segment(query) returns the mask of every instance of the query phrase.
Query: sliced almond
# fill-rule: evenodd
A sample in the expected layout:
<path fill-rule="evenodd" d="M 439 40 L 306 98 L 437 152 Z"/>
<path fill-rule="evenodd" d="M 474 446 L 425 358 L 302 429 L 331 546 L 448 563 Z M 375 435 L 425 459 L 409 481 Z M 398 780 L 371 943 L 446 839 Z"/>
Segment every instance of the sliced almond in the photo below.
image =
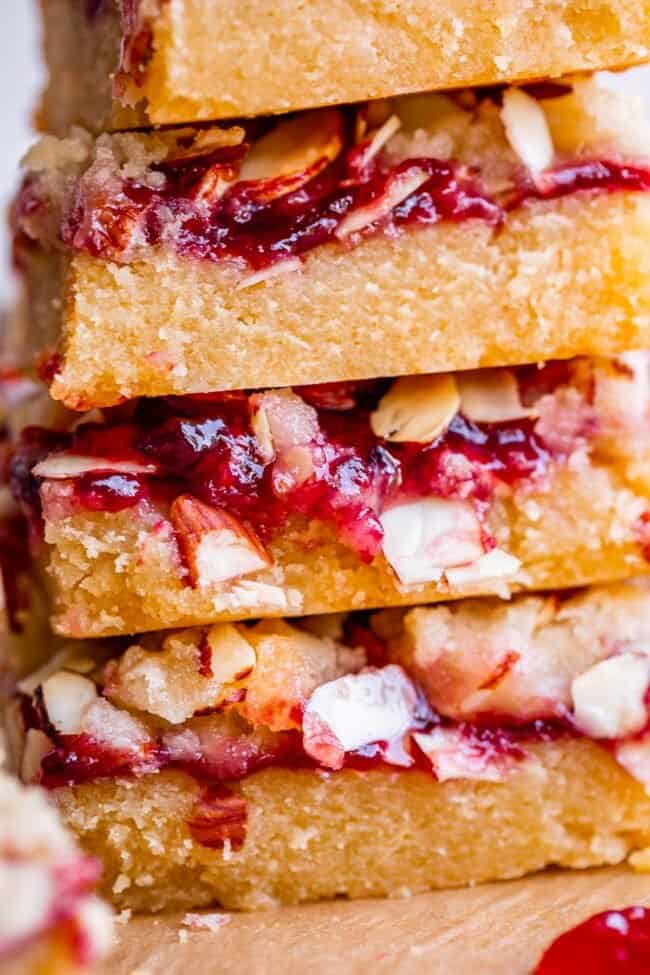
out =
<path fill-rule="evenodd" d="M 382 546 L 384 555 L 399 579 L 404 585 L 423 584 L 439 581 L 447 568 L 475 562 L 484 554 L 481 526 L 472 505 L 468 502 L 431 497 L 394 506 L 383 513 L 381 519 L 384 535 Z"/>
<path fill-rule="evenodd" d="M 108 472 L 117 474 L 146 475 L 156 474 L 158 467 L 154 464 L 140 464 L 128 461 L 115 461 L 108 459 L 80 456 L 64 453 L 51 455 L 33 468 L 32 474 L 37 477 L 54 480 L 74 478 L 90 473 Z"/>
<path fill-rule="evenodd" d="M 82 728 L 83 718 L 87 709 L 98 697 L 96 686 L 91 680 L 78 674 L 67 671 L 59 671 L 48 678 L 41 686 L 43 701 L 49 720 L 59 733 L 66 734 L 79 734 Z"/>
<path fill-rule="evenodd" d="M 272 461 L 275 457 L 275 450 L 268 416 L 266 410 L 260 406 L 254 413 L 251 419 L 251 426 L 256 438 L 259 451 L 262 458 L 268 463 Z"/>
<path fill-rule="evenodd" d="M 361 155 L 357 162 L 359 169 L 365 168 L 378 154 L 381 150 L 399 129 L 401 125 L 401 119 L 393 113 L 375 132 L 370 134 L 368 145 Z"/>
<path fill-rule="evenodd" d="M 429 180 L 431 174 L 416 166 L 395 174 L 388 181 L 384 193 L 375 200 L 365 206 L 358 207 L 350 212 L 343 220 L 336 231 L 336 236 L 340 239 L 345 239 L 355 233 L 359 232 L 374 223 L 388 216 L 392 210 L 412 194 L 422 185 Z"/>
<path fill-rule="evenodd" d="M 243 290 L 261 283 L 301 269 L 302 264 L 299 258 L 293 257 L 273 264 L 261 270 L 245 276 L 240 280 L 236 286 L 236 290 Z"/>
<path fill-rule="evenodd" d="M 217 150 L 241 145 L 245 138 L 245 130 L 240 126 L 233 126 L 227 127 L 214 126 L 204 129 L 183 129 L 170 146 L 165 160 L 169 162 L 193 158 L 211 154 Z"/>
<path fill-rule="evenodd" d="M 467 119 L 468 125 L 471 119 L 471 114 L 463 109 L 450 97 L 442 93 L 427 93 L 399 97 L 393 103 L 400 120 L 402 128 L 408 132 L 423 130 L 430 132 L 438 128 L 452 116 L 461 116 Z"/>
<path fill-rule="evenodd" d="M 534 412 L 522 405 L 517 379 L 509 369 L 475 370 L 457 374 L 457 381 L 460 398 L 460 410 L 466 418 L 473 422 L 482 423 L 498 423 L 530 417 Z"/>
<path fill-rule="evenodd" d="M 429 375 L 402 377 L 395 381 L 370 418 L 371 427 L 375 435 L 396 442 L 429 443 L 444 433 L 459 409 L 460 399 L 454 376 L 450 374 Z"/>
<path fill-rule="evenodd" d="M 340 154 L 343 144 L 343 117 L 336 108 L 305 112 L 278 124 L 268 133 L 255 142 L 241 166 L 239 180 L 265 183 L 270 198 L 290 192 L 315 175 Z"/>
<path fill-rule="evenodd" d="M 249 529 L 226 511 L 212 507 L 189 495 L 177 497 L 171 506 L 170 517 L 178 538 L 178 543 L 188 568 L 192 585 L 202 588 L 206 588 L 259 571 L 271 564 L 272 559 L 253 531 Z"/>
<path fill-rule="evenodd" d="M 540 103 L 530 95 L 518 88 L 509 88 L 504 92 L 501 116 L 508 141 L 515 152 L 533 175 L 546 169 L 552 164 L 554 157 L 554 147 L 546 115 Z"/>
<path fill-rule="evenodd" d="M 33 784 L 40 781 L 42 760 L 53 750 L 54 745 L 50 738 L 43 732 L 37 729 L 32 728 L 27 731 L 20 769 L 20 774 L 22 781 L 28 784 Z"/>

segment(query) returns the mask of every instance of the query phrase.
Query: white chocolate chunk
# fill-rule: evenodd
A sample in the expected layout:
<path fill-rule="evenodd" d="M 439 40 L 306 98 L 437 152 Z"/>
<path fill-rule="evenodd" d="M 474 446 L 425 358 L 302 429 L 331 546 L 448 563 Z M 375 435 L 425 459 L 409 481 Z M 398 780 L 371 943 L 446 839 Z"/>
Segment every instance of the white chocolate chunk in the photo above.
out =
<path fill-rule="evenodd" d="M 620 739 L 637 732 L 644 727 L 648 719 L 645 697 L 650 683 L 650 658 L 637 653 L 621 653 L 599 662 L 573 680 L 571 689 L 575 724 L 582 733 L 590 737 L 600 739 Z"/>
<path fill-rule="evenodd" d="M 426 498 L 393 506 L 383 513 L 380 520 L 384 531 L 384 537 L 382 545 L 384 555 L 402 583 L 406 585 L 421 584 L 438 581 L 446 569 L 476 562 L 484 553 L 481 526 L 472 506 L 469 502 L 436 498 Z"/>

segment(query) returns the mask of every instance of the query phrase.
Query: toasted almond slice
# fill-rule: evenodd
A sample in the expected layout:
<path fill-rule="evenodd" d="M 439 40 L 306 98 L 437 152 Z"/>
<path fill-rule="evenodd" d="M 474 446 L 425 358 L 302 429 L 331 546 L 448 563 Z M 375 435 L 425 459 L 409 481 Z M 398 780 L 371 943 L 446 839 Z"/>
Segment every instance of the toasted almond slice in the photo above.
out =
<path fill-rule="evenodd" d="M 83 717 L 87 709 L 98 697 L 96 686 L 91 680 L 78 674 L 63 670 L 49 677 L 41 686 L 43 701 L 49 720 L 56 730 L 63 734 L 77 734 L 82 730 Z"/>
<path fill-rule="evenodd" d="M 504 92 L 501 116 L 508 141 L 515 152 L 533 174 L 543 171 L 552 164 L 554 156 L 554 147 L 546 115 L 539 102 L 523 90 L 516 88 L 509 88 Z"/>
<path fill-rule="evenodd" d="M 452 590 L 458 590 L 469 587 L 483 585 L 488 585 L 493 582 L 499 582 L 513 577 L 521 569 L 521 561 L 503 550 L 496 548 L 483 555 L 476 561 L 467 565 L 450 568 L 445 571 L 446 580 Z"/>
<path fill-rule="evenodd" d="M 578 729 L 589 737 L 603 739 L 621 739 L 641 731 L 648 722 L 648 709 L 646 703 L 646 696 L 650 682 L 650 659 L 645 655 L 628 652 L 612 656 L 597 663 L 573 680 L 571 687 L 574 711 L 573 718 Z"/>
<path fill-rule="evenodd" d="M 115 461 L 108 459 L 80 456 L 64 453 L 51 455 L 33 468 L 32 474 L 37 477 L 55 480 L 75 478 L 87 473 L 100 472 L 107 472 L 119 474 L 146 475 L 156 474 L 158 467 L 154 464 L 140 464 L 128 461 Z"/>
<path fill-rule="evenodd" d="M 239 178 L 243 181 L 284 181 L 289 177 L 307 175 L 311 178 L 323 167 L 338 156 L 342 148 L 343 119 L 339 110 L 333 108 L 306 112 L 278 124 L 269 132 L 254 143 L 240 169 Z M 283 193 L 290 190 L 282 189 Z"/>
<path fill-rule="evenodd" d="M 54 744 L 48 736 L 40 730 L 32 728 L 27 731 L 20 768 L 20 775 L 23 782 L 30 784 L 39 782 L 41 777 L 41 765 L 43 758 L 53 750 Z"/>
<path fill-rule="evenodd" d="M 231 684 L 241 680 L 248 676 L 255 667 L 257 660 L 255 652 L 251 645 L 232 624 L 220 624 L 211 627 L 205 636 L 211 653 L 211 667 L 213 679 L 225 685 Z"/>
<path fill-rule="evenodd" d="M 453 374 L 438 374 L 402 377 L 396 380 L 386 395 L 382 398 L 370 419 L 371 427 L 375 435 L 396 442 L 407 442 L 428 443 L 443 434 L 458 411 L 460 404 L 460 398 Z"/>
<path fill-rule="evenodd" d="M 442 93 L 426 93 L 399 97 L 392 102 L 400 119 L 402 127 L 406 132 L 414 132 L 418 130 L 432 131 L 437 129 L 451 117 L 465 116 L 469 125 L 471 118 L 470 113 L 461 107 L 450 97 Z"/>
<path fill-rule="evenodd" d="M 393 113 L 371 136 L 369 143 L 358 162 L 359 168 L 362 169 L 375 157 L 399 129 L 401 125 L 401 119 Z"/>
<path fill-rule="evenodd" d="M 272 461 L 276 456 L 269 418 L 264 408 L 260 407 L 254 413 L 251 419 L 251 426 L 256 438 L 259 451 L 262 458 L 268 463 Z"/>
<path fill-rule="evenodd" d="M 384 535 L 382 547 L 385 557 L 402 583 L 406 585 L 431 583 L 440 580 L 446 569 L 475 562 L 484 554 L 481 527 L 472 505 L 468 502 L 431 497 L 394 506 L 383 513 L 381 519 Z"/>
<path fill-rule="evenodd" d="M 181 130 L 170 146 L 166 158 L 168 162 L 208 155 L 219 149 L 237 146 L 243 142 L 246 134 L 244 129 L 240 126 L 223 127 L 219 126 L 212 126 L 208 128 L 195 130 L 189 129 Z"/>
<path fill-rule="evenodd" d="M 412 167 L 391 177 L 388 182 L 384 193 L 371 203 L 353 210 L 343 219 L 336 232 L 336 236 L 340 239 L 344 239 L 389 215 L 391 211 L 413 193 L 430 178 L 429 173 L 419 167 Z"/>
<path fill-rule="evenodd" d="M 269 266 L 259 271 L 247 275 L 240 280 L 236 286 L 236 290 L 243 290 L 263 282 L 301 269 L 302 265 L 300 259 L 296 257 L 292 257 Z"/>
<path fill-rule="evenodd" d="M 460 398 L 460 410 L 468 420 L 479 423 L 497 423 L 530 417 L 534 412 L 522 405 L 517 380 L 513 373 L 507 369 L 475 370 L 457 374 L 457 381 Z"/>
<path fill-rule="evenodd" d="M 171 507 L 170 517 L 178 538 L 178 543 L 188 568 L 191 584 L 196 587 L 204 588 L 257 572 L 271 564 L 271 558 L 255 534 L 226 511 L 212 507 L 189 495 L 184 495 L 175 499 Z"/>

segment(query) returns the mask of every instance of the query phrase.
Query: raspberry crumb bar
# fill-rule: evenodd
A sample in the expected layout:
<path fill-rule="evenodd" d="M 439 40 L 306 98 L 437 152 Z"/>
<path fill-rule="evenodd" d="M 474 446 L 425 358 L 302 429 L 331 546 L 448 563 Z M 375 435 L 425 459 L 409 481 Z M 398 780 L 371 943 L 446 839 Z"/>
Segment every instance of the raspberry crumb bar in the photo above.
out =
<path fill-rule="evenodd" d="M 111 405 L 125 398 L 287 385 L 521 363 L 588 353 L 609 354 L 650 344 L 650 129 L 640 104 L 581 80 L 574 83 L 406 97 L 246 124 L 91 138 L 80 133 L 61 141 L 48 136 L 27 156 L 25 179 L 15 207 L 16 257 L 27 281 L 30 315 L 21 358 L 32 363 L 36 354 L 54 397 L 76 410 Z"/>
<path fill-rule="evenodd" d="M 582 585 L 649 572 L 650 497 L 648 437 L 650 404 L 648 354 L 639 351 L 611 359 L 573 359 L 534 366 L 267 390 L 134 401 L 81 420 L 70 434 L 31 426 L 24 432 L 10 463 L 12 489 L 30 523 L 36 561 L 48 568 L 56 631 L 67 636 L 98 637 L 224 620 L 343 611 L 514 590 Z"/>
<path fill-rule="evenodd" d="M 55 811 L 35 788 L 25 788 L 5 773 L 0 772 L 0 895 L 3 901 L 0 916 L 0 967 L 4 975 L 77 975 L 106 955 L 112 941 L 112 922 L 109 909 L 91 893 L 99 877 L 99 863 L 81 854 L 58 820 Z"/>
<path fill-rule="evenodd" d="M 307 0 L 298 4 L 287 0 L 184 0 L 41 0 L 50 83 L 44 101 L 42 120 L 48 129 L 64 131 L 73 123 L 97 130 L 275 113 L 413 91 L 549 77 L 575 72 L 620 67 L 646 59 L 650 53 L 650 8 L 646 0 L 631 5 L 620 0 L 539 0 L 534 4 L 520 4 L 507 0 L 492 0 L 487 11 L 469 0 L 444 3 L 427 0 L 393 0 L 389 3 Z"/>
<path fill-rule="evenodd" d="M 24 682 L 13 710 L 24 778 L 47 787 L 84 845 L 103 856 L 107 890 L 118 905 L 144 910 L 197 907 L 217 901 L 229 907 L 250 909 L 336 896 L 402 895 L 428 889 L 517 876 L 552 864 L 580 867 L 619 862 L 650 844 L 648 693 L 650 685 L 650 594 L 646 583 L 627 583 L 575 593 L 517 597 L 509 604 L 485 600 L 360 616 L 215 626 L 125 641 L 71 644 L 43 670 Z"/>

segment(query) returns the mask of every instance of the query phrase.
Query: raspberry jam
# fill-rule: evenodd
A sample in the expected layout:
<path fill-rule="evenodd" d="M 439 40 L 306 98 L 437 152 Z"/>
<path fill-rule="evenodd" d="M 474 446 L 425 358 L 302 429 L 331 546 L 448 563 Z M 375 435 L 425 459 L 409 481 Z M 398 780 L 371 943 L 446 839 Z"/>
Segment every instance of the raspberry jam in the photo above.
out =
<path fill-rule="evenodd" d="M 535 971 L 535 975 L 576 975 L 583 972 L 592 975 L 646 975 L 650 970 L 650 911 L 643 907 L 630 907 L 620 910 L 613 910 L 597 914 L 561 936 L 547 949 Z"/>
<path fill-rule="evenodd" d="M 73 480 L 73 501 L 83 510 L 117 512 L 149 499 L 165 506 L 184 493 L 239 517 L 265 541 L 284 526 L 290 516 L 302 516 L 334 526 L 340 540 L 368 562 L 379 552 L 384 532 L 379 517 L 384 508 L 398 501 L 434 496 L 472 501 L 483 520 L 497 486 L 542 479 L 552 462 L 563 459 L 537 435 L 533 420 L 526 419 L 496 424 L 475 424 L 458 414 L 441 438 L 426 444 L 388 442 L 372 434 L 370 413 L 387 387 L 384 382 L 359 383 L 341 383 L 301 390 L 304 400 L 316 404 L 317 432 L 306 446 L 311 465 L 309 477 L 289 488 L 277 475 L 278 464 L 262 457 L 260 445 L 252 429 L 253 398 L 244 393 L 214 394 L 134 401 L 106 412 L 107 422 L 82 426 L 68 437 L 28 427 L 10 465 L 13 494 L 28 510 L 38 513 L 38 485 L 29 472 L 41 458 L 58 449 L 86 457 L 100 457 L 108 461 L 157 465 L 156 475 L 100 472 L 87 473 Z"/>
<path fill-rule="evenodd" d="M 142 251 L 160 245 L 195 259 L 232 262 L 256 272 L 288 259 L 297 259 L 325 244 L 343 239 L 345 246 L 354 245 L 363 236 L 379 231 L 393 237 L 408 227 L 478 219 L 498 229 L 510 211 L 532 200 L 549 200 L 580 192 L 601 193 L 650 190 L 650 170 L 607 159 L 580 159 L 562 163 L 533 179 L 513 167 L 507 190 L 492 194 L 483 186 L 481 175 L 454 161 L 418 155 L 397 162 L 385 152 L 369 155 L 370 139 L 357 144 L 357 124 L 364 107 L 350 106 L 336 110 L 342 146 L 334 158 L 324 157 L 304 170 L 300 177 L 238 178 L 251 145 L 274 123 L 263 120 L 245 124 L 249 142 L 201 150 L 179 144 L 177 154 L 151 165 L 143 177 L 125 176 L 117 166 L 108 181 L 105 168 L 93 164 L 81 178 L 63 216 L 59 237 L 68 247 L 103 259 L 129 263 Z M 126 78 L 139 83 L 151 53 L 151 23 L 133 0 L 123 5 L 124 36 L 118 84 Z M 39 205 L 48 195 L 41 196 L 38 176 L 27 175 L 15 209 L 18 237 L 40 237 L 35 227 Z M 364 218 L 352 225 L 342 226 L 353 215 Z M 481 98 L 498 99 L 499 93 L 486 93 Z M 40 219 L 47 224 L 47 202 Z"/>

